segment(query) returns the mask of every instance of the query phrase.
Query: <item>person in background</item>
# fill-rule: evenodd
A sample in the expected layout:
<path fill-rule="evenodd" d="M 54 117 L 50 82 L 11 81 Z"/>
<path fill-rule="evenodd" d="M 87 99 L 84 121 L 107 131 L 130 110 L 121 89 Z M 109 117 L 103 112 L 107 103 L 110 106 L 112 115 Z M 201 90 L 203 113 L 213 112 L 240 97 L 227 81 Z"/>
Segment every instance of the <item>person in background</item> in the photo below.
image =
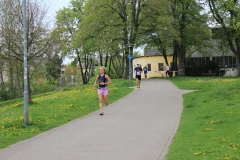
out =
<path fill-rule="evenodd" d="M 98 87 L 98 95 L 100 111 L 100 116 L 104 115 L 103 111 L 102 102 L 103 98 L 104 100 L 104 102 L 107 107 L 108 103 L 108 93 L 109 93 L 107 85 L 112 83 L 111 79 L 110 78 L 106 73 L 105 75 L 105 68 L 106 67 L 102 66 L 98 69 L 100 70 L 100 74 L 96 77 L 94 84 L 93 88 L 94 87 L 95 87 L 97 83 L 98 82 L 99 82 Z"/>
<path fill-rule="evenodd" d="M 136 79 L 136 85 L 138 90 L 140 90 L 140 85 L 141 77 L 142 69 L 139 65 L 138 63 L 136 68 L 135 66 L 134 72 Z"/>
<path fill-rule="evenodd" d="M 170 69 L 169 65 L 167 63 L 166 68 L 166 77 L 169 77 Z"/>
<path fill-rule="evenodd" d="M 144 70 L 144 75 L 146 79 L 147 77 L 148 67 L 147 69 L 146 65 L 143 70 Z"/>

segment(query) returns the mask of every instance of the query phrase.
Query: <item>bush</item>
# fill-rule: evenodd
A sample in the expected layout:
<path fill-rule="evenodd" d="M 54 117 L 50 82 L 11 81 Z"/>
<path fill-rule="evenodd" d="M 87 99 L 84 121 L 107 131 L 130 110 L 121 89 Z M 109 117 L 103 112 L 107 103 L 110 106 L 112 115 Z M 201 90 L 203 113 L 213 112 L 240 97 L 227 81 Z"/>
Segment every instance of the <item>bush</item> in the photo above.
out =
<path fill-rule="evenodd" d="M 219 75 L 220 69 L 218 65 L 214 62 L 207 62 L 206 64 L 194 65 L 192 67 L 188 67 L 184 68 L 186 69 L 186 76 L 201 76 L 201 73 L 209 73 L 209 72 L 213 73 L 217 73 L 217 75 Z"/>
<path fill-rule="evenodd" d="M 31 86 L 31 90 L 32 94 L 39 94 L 48 92 L 52 92 L 52 91 L 56 90 L 57 86 L 56 85 L 52 85 L 45 83 L 41 83 L 43 84 L 39 84 L 37 85 Z"/>
<path fill-rule="evenodd" d="M 0 101 L 5 101 L 13 98 L 12 97 L 12 96 L 10 92 L 8 91 L 2 91 L 1 89 L 0 94 Z"/>

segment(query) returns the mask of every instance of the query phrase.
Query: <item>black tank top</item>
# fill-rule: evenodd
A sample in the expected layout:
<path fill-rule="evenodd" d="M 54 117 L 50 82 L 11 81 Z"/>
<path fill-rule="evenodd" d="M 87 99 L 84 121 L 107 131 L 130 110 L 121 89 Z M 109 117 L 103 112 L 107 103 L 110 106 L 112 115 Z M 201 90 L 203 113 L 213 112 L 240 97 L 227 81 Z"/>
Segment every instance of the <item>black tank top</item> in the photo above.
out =
<path fill-rule="evenodd" d="M 106 84 L 104 85 L 100 85 L 101 81 L 102 82 L 106 83 L 107 82 L 107 79 L 105 77 L 105 73 L 103 76 L 99 75 L 98 78 L 99 84 L 99 88 L 104 88 L 108 86 Z"/>

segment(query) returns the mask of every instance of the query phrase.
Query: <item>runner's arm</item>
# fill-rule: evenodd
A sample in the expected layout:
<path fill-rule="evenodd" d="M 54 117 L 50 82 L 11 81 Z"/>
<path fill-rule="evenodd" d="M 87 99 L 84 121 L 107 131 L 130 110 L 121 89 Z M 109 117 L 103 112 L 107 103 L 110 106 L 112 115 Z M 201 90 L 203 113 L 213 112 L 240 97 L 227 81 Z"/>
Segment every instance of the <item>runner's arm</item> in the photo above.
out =
<path fill-rule="evenodd" d="M 108 81 L 104 84 L 111 84 L 112 82 L 109 76 L 107 75 L 105 75 L 105 77 Z"/>
<path fill-rule="evenodd" d="M 94 83 L 93 88 L 95 87 L 98 80 L 98 76 L 97 76 Z"/>

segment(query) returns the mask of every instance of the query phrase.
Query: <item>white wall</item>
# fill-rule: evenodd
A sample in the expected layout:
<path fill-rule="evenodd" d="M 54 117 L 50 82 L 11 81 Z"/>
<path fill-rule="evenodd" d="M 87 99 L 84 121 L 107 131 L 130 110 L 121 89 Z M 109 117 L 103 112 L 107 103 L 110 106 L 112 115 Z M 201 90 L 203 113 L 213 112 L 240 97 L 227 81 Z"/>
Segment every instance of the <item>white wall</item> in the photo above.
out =
<path fill-rule="evenodd" d="M 237 76 L 238 74 L 238 70 L 235 68 L 226 68 L 228 69 L 225 68 L 223 69 L 227 71 L 224 76 Z"/>

